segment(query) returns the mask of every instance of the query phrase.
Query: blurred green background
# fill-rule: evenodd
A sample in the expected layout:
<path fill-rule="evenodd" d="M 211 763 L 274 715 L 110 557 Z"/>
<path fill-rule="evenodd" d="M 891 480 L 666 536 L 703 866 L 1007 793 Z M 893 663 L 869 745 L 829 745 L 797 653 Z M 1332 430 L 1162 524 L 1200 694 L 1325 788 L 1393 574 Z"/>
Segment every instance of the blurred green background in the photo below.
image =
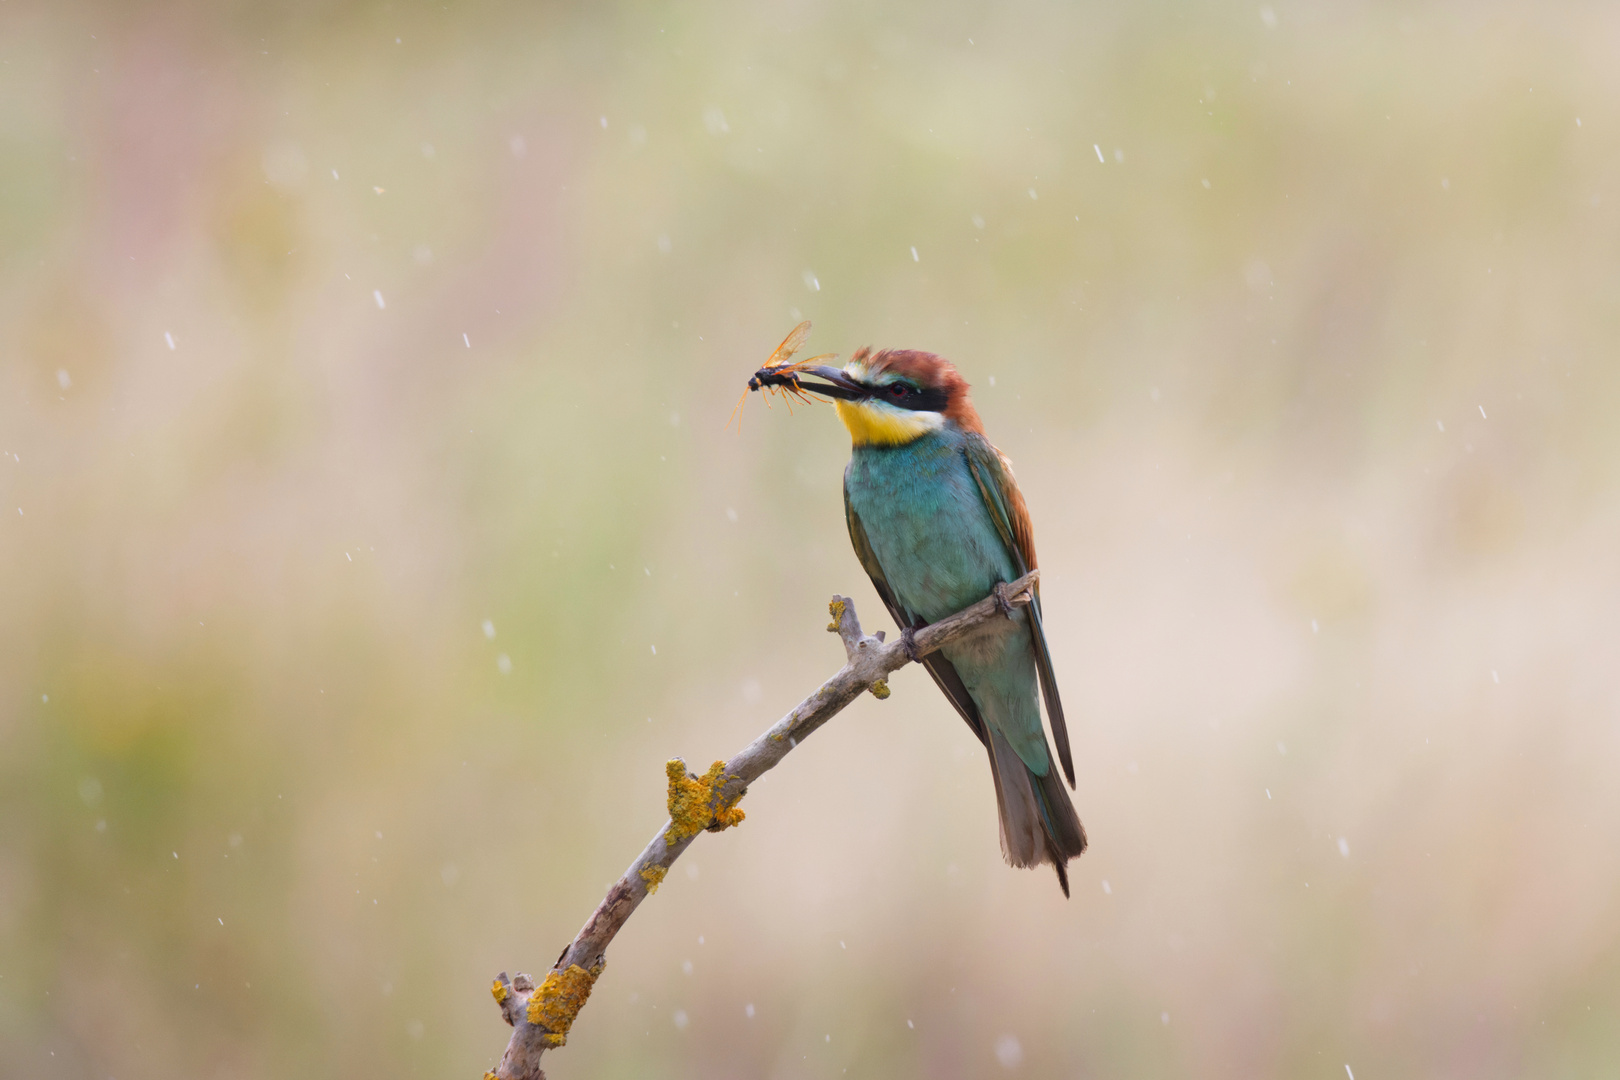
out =
<path fill-rule="evenodd" d="M 830 409 L 747 408 L 740 431 L 723 429 L 745 379 L 800 317 L 816 321 L 809 351 L 925 347 L 956 360 L 1030 499 L 1091 844 L 1065 903 L 1052 876 L 1003 866 L 984 754 L 923 674 L 902 672 L 889 702 L 863 699 L 752 790 L 743 828 L 701 840 L 621 936 L 552 1076 L 980 1077 L 1588 1077 L 1620 1063 L 1620 363 L 1620 10 L 1607 3 L 1325 3 L 548 5 L 529 3 L 9 3 L 0 8 L 0 1066 L 3 1077 L 476 1077 L 507 1041 L 487 984 L 499 969 L 542 972 L 663 818 L 665 758 L 703 764 L 739 749 L 842 662 L 823 605 L 850 592 L 871 630 L 888 623 L 846 540 L 839 484 L 848 441 Z"/>

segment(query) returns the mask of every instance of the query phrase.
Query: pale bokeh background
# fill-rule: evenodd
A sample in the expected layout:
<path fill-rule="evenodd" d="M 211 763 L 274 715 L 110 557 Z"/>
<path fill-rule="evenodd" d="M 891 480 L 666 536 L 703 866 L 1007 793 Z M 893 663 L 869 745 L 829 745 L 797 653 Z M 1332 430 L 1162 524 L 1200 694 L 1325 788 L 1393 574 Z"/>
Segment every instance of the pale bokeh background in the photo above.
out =
<path fill-rule="evenodd" d="M 662 819 L 664 759 L 705 763 L 734 751 L 839 665 L 823 604 L 848 591 L 873 630 L 888 624 L 845 538 L 839 486 L 848 443 L 830 410 L 748 407 L 741 432 L 722 430 L 746 376 L 801 316 L 817 322 L 810 348 L 927 347 L 957 360 L 1032 503 L 1091 847 L 1064 902 L 1051 875 L 1002 866 L 984 755 L 923 674 L 902 673 L 890 701 L 862 700 L 749 793 L 743 828 L 701 841 L 624 933 L 553 1077 L 986 1077 L 1586 1077 L 1620 1063 L 1620 118 L 1620 11 L 1608 3 L 923 5 L 877 14 L 869 4 L 7 3 L 0 10 L 0 944 L 0 1075 L 7 1077 L 476 1077 L 507 1040 L 486 988 L 498 969 L 542 971 Z"/>

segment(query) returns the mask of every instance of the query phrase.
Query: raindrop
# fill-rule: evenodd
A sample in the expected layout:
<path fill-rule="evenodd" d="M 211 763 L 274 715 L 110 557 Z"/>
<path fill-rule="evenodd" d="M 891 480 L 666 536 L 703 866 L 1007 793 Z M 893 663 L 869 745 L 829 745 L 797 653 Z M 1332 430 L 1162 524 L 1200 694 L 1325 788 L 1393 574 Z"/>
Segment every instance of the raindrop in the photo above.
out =
<path fill-rule="evenodd" d="M 684 1031 L 689 1022 L 688 1014 L 683 1010 L 676 1010 L 672 1017 L 673 1022 L 677 1029 Z"/>
<path fill-rule="evenodd" d="M 380 289 L 374 289 L 373 295 L 377 306 L 380 309 L 386 309 L 386 304 Z"/>
<path fill-rule="evenodd" d="M 493 622 L 489 619 L 484 619 L 481 625 L 485 637 L 492 640 L 495 636 L 496 631 Z"/>
<path fill-rule="evenodd" d="M 170 350 L 173 351 L 176 349 L 176 344 L 171 332 L 165 330 L 164 338 Z"/>
<path fill-rule="evenodd" d="M 1015 1068 L 1022 1063 L 1024 1054 L 1021 1044 L 1016 1036 L 1008 1034 L 998 1039 L 995 1045 L 995 1054 L 997 1059 L 1004 1068 L 1011 1069 Z"/>
<path fill-rule="evenodd" d="M 507 654 L 503 653 L 497 657 L 497 667 L 501 674 L 508 675 L 512 672 L 512 662 L 510 658 Z"/>

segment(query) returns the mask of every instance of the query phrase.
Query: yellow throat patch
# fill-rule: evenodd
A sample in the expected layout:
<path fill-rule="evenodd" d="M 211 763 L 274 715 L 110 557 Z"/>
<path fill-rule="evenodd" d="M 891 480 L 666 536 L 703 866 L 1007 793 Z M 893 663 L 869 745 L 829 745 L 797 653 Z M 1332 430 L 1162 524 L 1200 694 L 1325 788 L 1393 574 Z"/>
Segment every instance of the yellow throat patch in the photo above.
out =
<path fill-rule="evenodd" d="M 854 446 L 890 446 L 908 443 L 943 426 L 944 418 L 940 413 L 902 409 L 884 402 L 835 400 L 835 408 L 851 435 Z"/>

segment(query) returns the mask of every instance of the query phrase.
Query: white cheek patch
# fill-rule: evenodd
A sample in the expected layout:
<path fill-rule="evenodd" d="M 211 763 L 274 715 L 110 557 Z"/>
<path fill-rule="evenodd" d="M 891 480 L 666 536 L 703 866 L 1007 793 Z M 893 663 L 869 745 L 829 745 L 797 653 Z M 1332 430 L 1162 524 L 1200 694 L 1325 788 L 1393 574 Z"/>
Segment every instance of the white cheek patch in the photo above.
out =
<path fill-rule="evenodd" d="M 882 422 L 894 424 L 909 428 L 914 426 L 919 433 L 938 429 L 944 426 L 945 418 L 942 413 L 931 411 L 906 409 L 880 399 L 875 399 L 862 403 L 865 407 L 872 410 L 882 417 Z"/>

